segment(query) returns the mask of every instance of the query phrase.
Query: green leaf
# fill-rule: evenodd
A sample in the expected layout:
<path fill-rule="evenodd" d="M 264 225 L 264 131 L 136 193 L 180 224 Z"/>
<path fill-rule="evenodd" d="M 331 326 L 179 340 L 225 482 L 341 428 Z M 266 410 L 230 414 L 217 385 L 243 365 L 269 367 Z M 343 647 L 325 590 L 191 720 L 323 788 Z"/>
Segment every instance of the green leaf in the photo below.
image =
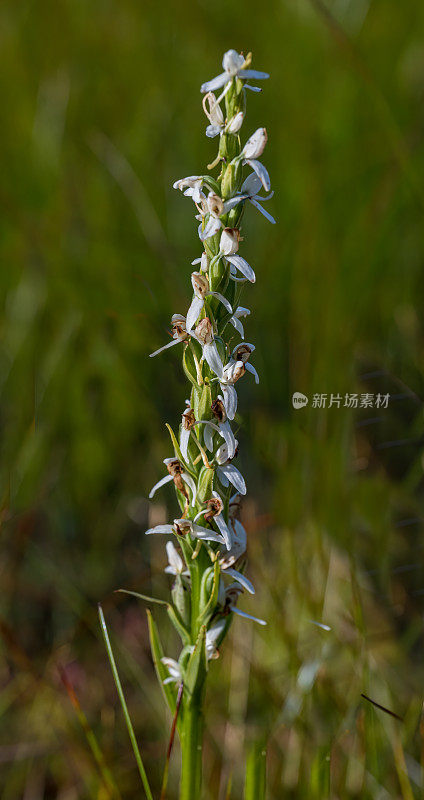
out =
<path fill-rule="evenodd" d="M 208 419 L 211 414 L 211 407 L 212 401 L 210 385 L 205 383 L 202 387 L 201 392 L 195 392 L 194 401 L 194 407 L 193 409 L 195 414 L 196 420 Z"/>
<path fill-rule="evenodd" d="M 203 466 L 199 474 L 198 484 L 197 499 L 202 503 L 209 499 L 211 496 L 213 486 L 214 474 L 214 469 L 208 468 Z"/>
<path fill-rule="evenodd" d="M 191 644 L 191 639 L 190 635 L 183 622 L 180 616 L 176 610 L 172 605 L 168 604 L 167 611 L 169 617 L 173 625 L 179 634 L 181 638 L 184 645 L 188 645 Z"/>
<path fill-rule="evenodd" d="M 115 591 L 117 592 L 124 593 L 138 598 L 144 601 L 168 607 L 169 603 L 166 601 L 156 598 L 151 597 L 131 590 L 119 589 Z"/>
<path fill-rule="evenodd" d="M 164 680 L 169 677 L 168 672 L 164 664 L 162 664 L 161 659 L 164 655 L 157 627 L 149 609 L 147 611 L 149 635 L 152 657 L 156 672 L 162 691 L 170 709 L 173 715 L 175 713 L 176 705 L 176 695 L 174 690 L 170 684 L 164 685 Z"/>
<path fill-rule="evenodd" d="M 183 357 L 182 362 L 184 371 L 186 376 L 195 388 L 199 387 L 198 386 L 197 379 L 197 372 L 195 363 L 192 352 L 189 347 L 185 347 L 183 353 Z"/>
<path fill-rule="evenodd" d="M 187 665 L 184 684 L 191 701 L 198 695 L 201 694 L 206 677 L 207 671 L 207 666 L 205 642 L 206 638 L 206 627 L 202 626 L 199 634 L 192 654 Z"/>
<path fill-rule="evenodd" d="M 251 748 L 248 755 L 246 769 L 244 800 L 265 800 L 266 786 L 266 752 L 264 743 L 261 741 L 255 743 Z"/>

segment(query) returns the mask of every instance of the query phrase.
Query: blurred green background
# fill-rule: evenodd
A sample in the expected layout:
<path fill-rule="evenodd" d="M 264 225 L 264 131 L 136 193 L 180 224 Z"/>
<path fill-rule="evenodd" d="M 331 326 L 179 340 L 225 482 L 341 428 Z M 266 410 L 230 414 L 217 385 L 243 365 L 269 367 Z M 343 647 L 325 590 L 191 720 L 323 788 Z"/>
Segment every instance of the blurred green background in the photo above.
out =
<path fill-rule="evenodd" d="M 267 207 L 279 221 L 273 228 L 251 208 L 244 223 L 243 251 L 259 278 L 242 299 L 252 311 L 245 338 L 256 343 L 255 364 L 262 378 L 258 389 L 246 379 L 239 391 L 244 419 L 239 462 L 250 486 L 242 516 L 249 535 L 250 574 L 258 590 L 255 598 L 242 600 L 242 608 L 269 620 L 266 630 L 237 619 L 220 660 L 213 662 L 209 685 L 205 757 L 206 799 L 241 798 L 245 755 L 252 741 L 268 740 L 268 797 L 278 798 L 422 798 L 423 609 L 422 445 L 424 250 L 424 6 L 421 0 L 282 0 L 270 3 L 113 1 L 23 2 L 0 6 L 2 125 L 1 236 L 2 336 L 0 370 L 2 517 L 0 564 L 0 783 L 2 800 L 76 800 L 143 797 L 98 625 L 96 603 L 103 603 L 135 728 L 157 797 L 170 723 L 150 661 L 144 607 L 112 592 L 122 586 L 166 597 L 164 542 L 142 537 L 146 525 L 175 515 L 171 489 L 149 504 L 148 490 L 162 475 L 161 460 L 171 453 L 164 423 L 177 424 L 187 391 L 176 350 L 150 361 L 147 354 L 166 342 L 170 315 L 188 309 L 190 261 L 201 253 L 189 201 L 170 188 L 176 178 L 201 172 L 215 155 L 215 143 L 205 138 L 199 85 L 219 73 L 222 53 L 230 47 L 253 52 L 253 66 L 272 74 L 261 95 L 249 95 L 245 136 L 265 123 L 270 137 L 264 158 L 276 195 Z M 388 410 L 292 409 L 291 393 L 390 392 Z M 114 778 L 103 779 L 86 737 L 95 739 Z M 169 655 L 177 656 L 177 643 L 161 610 L 157 612 Z M 175 799 L 179 752 L 175 750 L 168 798 Z M 398 714 L 399 720 L 374 707 L 361 693 Z"/>

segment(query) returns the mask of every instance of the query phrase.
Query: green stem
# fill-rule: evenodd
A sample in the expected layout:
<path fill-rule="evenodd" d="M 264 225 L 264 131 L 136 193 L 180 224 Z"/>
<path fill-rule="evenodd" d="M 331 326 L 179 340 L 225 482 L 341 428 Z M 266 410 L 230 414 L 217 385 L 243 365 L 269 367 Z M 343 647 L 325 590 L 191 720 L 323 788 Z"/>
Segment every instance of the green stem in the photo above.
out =
<path fill-rule="evenodd" d="M 182 764 L 180 786 L 180 800 L 199 800 L 201 793 L 202 769 L 202 749 L 203 727 L 202 700 L 195 702 L 193 700 L 188 702 L 184 707 L 181 735 Z"/>

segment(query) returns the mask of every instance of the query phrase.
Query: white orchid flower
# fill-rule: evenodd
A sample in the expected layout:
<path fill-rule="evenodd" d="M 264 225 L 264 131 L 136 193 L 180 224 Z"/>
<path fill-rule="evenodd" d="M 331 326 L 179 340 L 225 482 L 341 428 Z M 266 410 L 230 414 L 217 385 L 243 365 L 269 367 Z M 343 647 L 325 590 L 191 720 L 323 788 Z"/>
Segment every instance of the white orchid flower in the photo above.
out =
<path fill-rule="evenodd" d="M 229 122 L 225 122 L 223 113 L 219 104 L 213 92 L 209 92 L 203 97 L 202 105 L 210 124 L 206 127 L 206 136 L 213 138 L 223 133 L 230 133 L 235 134 L 240 130 L 245 114 L 241 111 L 236 114 Z"/>
<path fill-rule="evenodd" d="M 182 670 L 180 664 L 175 660 L 171 658 L 167 657 L 162 657 L 161 661 L 167 668 L 169 673 L 169 677 L 164 680 L 162 684 L 166 684 L 173 683 L 180 684 L 183 679 Z"/>
<path fill-rule="evenodd" d="M 226 609 L 241 617 L 254 621 L 263 626 L 267 625 L 266 621 L 251 615 L 238 609 L 236 605 L 240 595 L 243 593 L 243 587 L 238 582 L 229 585 L 225 590 Z"/>
<path fill-rule="evenodd" d="M 269 174 L 265 167 L 258 159 L 262 154 L 267 141 L 267 133 L 265 128 L 258 128 L 253 135 L 249 138 L 237 159 L 238 162 L 241 158 L 244 164 L 249 165 L 256 174 L 265 190 L 269 192 L 271 188 Z"/>
<path fill-rule="evenodd" d="M 194 521 L 203 516 L 205 520 L 209 523 L 215 522 L 220 532 L 228 551 L 231 549 L 231 534 L 222 512 L 224 509 L 224 504 L 220 496 L 216 491 L 212 491 L 212 496 L 206 503 L 207 508 L 201 511 L 195 516 Z"/>
<path fill-rule="evenodd" d="M 201 85 L 201 92 L 203 93 L 217 90 L 224 86 L 228 89 L 232 80 L 237 77 L 243 80 L 251 79 L 258 80 L 268 79 L 269 74 L 249 69 L 245 69 L 246 60 L 244 56 L 233 49 L 231 49 L 224 54 L 222 64 L 224 72 L 207 82 Z"/>
<path fill-rule="evenodd" d="M 240 361 L 243 362 L 246 370 L 247 371 L 254 375 L 255 381 L 258 385 L 259 381 L 259 377 L 257 372 L 255 368 L 250 364 L 248 360 L 255 349 L 254 345 L 250 343 L 242 342 L 233 349 L 229 363 L 236 363 Z"/>
<path fill-rule="evenodd" d="M 205 641 L 205 645 L 207 660 L 216 659 L 219 655 L 217 649 L 217 642 L 224 630 L 226 626 L 226 619 L 222 618 L 209 629 L 206 633 Z"/>
<path fill-rule="evenodd" d="M 220 562 L 222 569 L 227 570 L 233 566 L 246 551 L 247 541 L 247 534 L 241 522 L 233 515 L 232 511 L 233 505 L 232 500 L 230 500 L 229 511 L 229 519 L 228 521 L 231 528 L 232 537 L 232 543 L 230 551 L 226 551 L 222 549 L 220 557 Z M 239 497 L 239 495 L 235 495 L 232 497 Z"/>
<path fill-rule="evenodd" d="M 229 302 L 223 295 L 218 292 L 213 292 L 209 290 L 209 281 L 208 276 L 200 272 L 193 272 L 191 276 L 192 284 L 194 292 L 194 296 L 186 317 L 186 329 L 189 334 L 203 309 L 205 297 L 212 296 L 218 299 L 225 307 L 230 314 L 234 313 Z"/>
<path fill-rule="evenodd" d="M 182 191 L 185 196 L 191 197 L 195 203 L 200 203 L 202 196 L 202 190 L 204 183 L 204 176 L 188 176 L 188 177 L 180 179 L 174 182 L 173 188 Z"/>
<path fill-rule="evenodd" d="M 186 318 L 179 314 L 174 314 L 171 319 L 172 329 L 173 329 L 172 340 L 168 343 L 157 350 L 150 354 L 150 357 L 153 357 L 165 350 L 179 343 L 184 341 L 188 338 L 188 334 L 186 330 Z"/>
<path fill-rule="evenodd" d="M 221 483 L 226 489 L 230 483 L 242 496 L 246 494 L 247 490 L 245 481 L 239 470 L 231 463 L 231 459 L 229 457 L 229 449 L 227 443 L 223 443 L 216 453 L 215 459 L 218 466 L 216 472 Z M 238 443 L 236 439 L 236 451 L 237 449 Z"/>
<path fill-rule="evenodd" d="M 146 535 L 159 534 L 171 534 L 184 535 L 189 534 L 191 537 L 196 538 L 202 541 L 210 541 L 225 545 L 226 544 L 222 536 L 211 530 L 203 527 L 194 522 L 184 518 L 174 520 L 173 524 L 160 524 L 148 529 L 145 533 Z"/>
<path fill-rule="evenodd" d="M 233 316 L 228 320 L 234 327 L 238 332 L 243 339 L 244 337 L 244 329 L 243 325 L 240 321 L 240 319 L 246 317 L 250 314 L 250 310 L 244 307 L 240 306 L 235 310 Z"/>
<path fill-rule="evenodd" d="M 238 228 L 224 228 L 221 235 L 220 242 L 220 255 L 225 256 L 228 260 L 228 257 L 233 255 L 233 254 L 237 253 L 241 239 L 240 232 Z"/>
<path fill-rule="evenodd" d="M 190 574 L 188 569 L 185 568 L 184 562 L 172 541 L 168 541 L 166 544 L 166 548 L 168 560 L 168 565 L 164 568 L 165 573 L 170 574 L 176 576 L 185 576 Z"/>
<path fill-rule="evenodd" d="M 223 372 L 223 363 L 219 354 L 213 332 L 211 323 L 208 317 L 204 317 L 197 325 L 194 332 L 196 338 L 202 347 L 202 354 L 211 369 L 219 378 Z"/>
<path fill-rule="evenodd" d="M 204 250 L 201 257 L 194 259 L 190 264 L 195 265 L 200 264 L 200 271 L 207 274 L 209 271 L 209 266 L 210 260 L 206 252 Z"/>
<path fill-rule="evenodd" d="M 225 410 L 229 419 L 233 420 L 236 414 L 238 401 L 237 394 L 234 385 L 245 373 L 246 367 L 243 361 L 236 361 L 232 359 L 224 366 L 222 375 L 219 381 L 223 397 Z"/>
<path fill-rule="evenodd" d="M 168 474 L 154 485 L 149 494 L 149 499 L 152 499 L 157 490 L 168 482 L 173 481 L 177 489 L 189 500 L 185 484 L 190 488 L 191 494 L 191 505 L 195 506 L 197 491 L 196 484 L 192 477 L 185 471 L 183 466 L 179 460 L 176 457 L 163 459 L 163 463 L 167 466 Z"/>
<path fill-rule="evenodd" d="M 205 424 L 204 435 L 205 445 L 209 451 L 213 452 L 213 435 L 212 431 L 217 431 L 227 444 L 228 452 L 228 458 L 232 459 L 236 453 L 237 442 L 235 438 L 226 414 L 223 397 L 220 394 L 212 404 L 211 409 L 217 422 L 210 420 L 200 420 L 198 424 Z"/>

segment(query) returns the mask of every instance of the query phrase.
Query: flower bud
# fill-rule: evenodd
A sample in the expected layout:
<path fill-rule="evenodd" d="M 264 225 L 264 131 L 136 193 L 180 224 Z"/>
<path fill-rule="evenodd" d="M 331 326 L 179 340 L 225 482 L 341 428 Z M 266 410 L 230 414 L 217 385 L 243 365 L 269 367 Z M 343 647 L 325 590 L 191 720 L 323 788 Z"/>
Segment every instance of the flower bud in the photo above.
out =
<path fill-rule="evenodd" d="M 230 74 L 236 74 L 238 70 L 242 68 L 244 64 L 245 60 L 244 56 L 233 49 L 230 49 L 224 54 L 222 64 L 224 70 Z"/>
<path fill-rule="evenodd" d="M 208 276 L 200 272 L 192 272 L 191 279 L 193 288 L 195 296 L 200 299 L 204 299 L 206 294 L 209 290 L 209 281 Z"/>
<path fill-rule="evenodd" d="M 226 127 L 226 131 L 231 134 L 237 133 L 240 129 L 243 123 L 244 117 L 244 112 L 240 111 L 230 120 Z"/>
<path fill-rule="evenodd" d="M 200 268 L 201 272 L 206 273 L 208 273 L 209 269 L 209 264 L 210 260 L 205 250 L 202 254 L 200 264 Z"/>
<path fill-rule="evenodd" d="M 267 132 L 265 128 L 258 128 L 253 135 L 249 138 L 244 147 L 241 154 L 246 159 L 257 159 L 262 155 L 267 141 Z"/>
<path fill-rule="evenodd" d="M 215 217 L 218 218 L 223 214 L 224 206 L 222 199 L 215 193 L 211 191 L 208 195 L 207 200 L 207 204 L 209 212 Z"/>
<path fill-rule="evenodd" d="M 208 316 L 200 321 L 195 330 L 195 334 L 202 346 L 207 345 L 212 343 L 214 337 L 213 336 L 212 326 Z"/>
<path fill-rule="evenodd" d="M 240 239 L 240 231 L 236 228 L 224 228 L 221 235 L 220 244 L 220 252 L 226 256 L 235 254 L 238 250 Z"/>

